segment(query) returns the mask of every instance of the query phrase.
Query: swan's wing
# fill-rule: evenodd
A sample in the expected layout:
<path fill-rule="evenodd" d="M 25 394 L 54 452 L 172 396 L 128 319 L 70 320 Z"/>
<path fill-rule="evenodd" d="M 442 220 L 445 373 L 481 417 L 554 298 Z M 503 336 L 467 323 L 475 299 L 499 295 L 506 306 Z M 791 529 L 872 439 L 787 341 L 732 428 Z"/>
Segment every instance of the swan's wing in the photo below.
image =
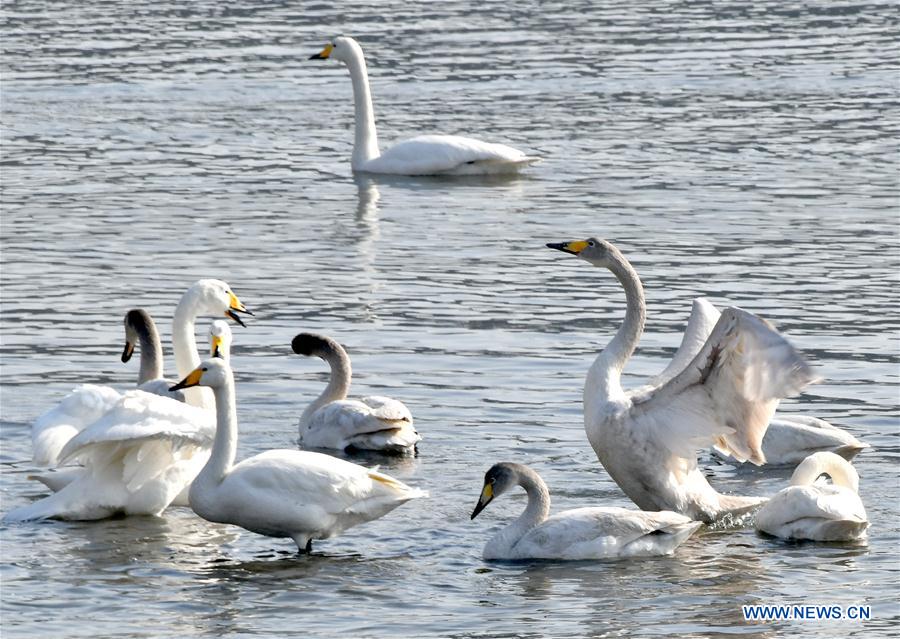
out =
<path fill-rule="evenodd" d="M 677 456 L 693 460 L 697 449 L 714 443 L 740 461 L 749 460 L 757 465 L 766 462 L 760 446 L 767 426 L 780 399 L 797 393 L 814 380 L 813 372 L 795 349 L 766 322 L 758 317 L 734 306 L 724 311 L 703 347 L 686 368 L 660 387 L 632 394 L 633 405 L 628 417 L 640 423 Z"/>
<path fill-rule="evenodd" d="M 212 412 L 185 404 L 169 398 L 134 390 L 124 394 L 108 412 L 69 441 L 60 454 L 60 463 L 75 461 L 86 463 L 91 454 L 91 446 L 113 443 L 124 446 L 134 445 L 152 440 L 173 442 L 175 448 L 187 444 L 208 448 L 212 443 L 215 433 L 215 418 Z"/>
<path fill-rule="evenodd" d="M 670 552 L 701 524 L 671 511 L 647 512 L 611 507 L 589 507 L 569 510 L 550 517 L 524 535 L 515 547 L 516 553 L 525 556 L 572 559 L 612 557 L 633 554 L 634 545 L 646 539 L 640 554 L 662 554 Z"/>
<path fill-rule="evenodd" d="M 372 416 L 385 423 L 398 422 L 406 422 L 411 424 L 413 420 L 411 413 L 407 407 L 400 401 L 388 397 L 380 396 L 364 396 L 359 401 L 370 409 Z"/>
<path fill-rule="evenodd" d="M 88 425 L 98 419 L 113 406 L 121 396 L 116 390 L 107 386 L 85 384 L 73 390 L 55 407 L 42 414 L 32 426 L 33 463 L 44 466 L 57 465 L 60 452 L 69 440 Z"/>
<path fill-rule="evenodd" d="M 139 385 L 137 389 L 148 393 L 170 398 L 180 402 L 185 402 L 185 394 L 181 391 L 170 391 L 169 388 L 177 383 L 177 380 L 174 381 L 160 378 L 158 379 L 150 380 Z"/>
<path fill-rule="evenodd" d="M 706 342 L 721 314 L 706 298 L 697 298 L 693 300 L 692 309 L 682 340 L 669 365 L 648 383 L 654 387 L 662 385 L 683 370 L 696 356 L 701 350 Z"/>
<path fill-rule="evenodd" d="M 762 448 L 768 464 L 797 464 L 811 454 L 823 451 L 830 451 L 849 459 L 868 446 L 849 433 L 823 420 L 811 416 L 793 415 L 777 415 L 770 422 L 762 442 Z"/>
<path fill-rule="evenodd" d="M 379 157 L 367 164 L 363 169 L 384 173 L 415 175 L 431 175 L 451 172 L 467 164 L 493 163 L 499 165 L 518 165 L 531 163 L 537 160 L 512 147 L 503 144 L 489 143 L 467 137 L 439 135 L 424 135 L 402 141 L 389 148 Z"/>

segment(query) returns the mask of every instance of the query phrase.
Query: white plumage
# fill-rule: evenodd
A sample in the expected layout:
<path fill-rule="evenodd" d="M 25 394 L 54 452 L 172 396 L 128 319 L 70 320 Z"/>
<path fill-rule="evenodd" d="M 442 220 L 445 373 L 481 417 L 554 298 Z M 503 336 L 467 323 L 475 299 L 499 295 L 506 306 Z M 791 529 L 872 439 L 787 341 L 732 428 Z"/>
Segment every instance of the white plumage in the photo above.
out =
<path fill-rule="evenodd" d="M 312 333 L 299 333 L 292 341 L 292 348 L 296 354 L 319 357 L 329 364 L 331 375 L 327 387 L 305 410 L 300 419 L 299 430 L 301 445 L 305 447 L 344 450 L 363 450 L 397 454 L 414 454 L 416 444 L 422 439 L 413 426 L 413 418 L 408 408 L 398 400 L 380 396 L 367 396 L 360 399 L 346 399 L 352 376 L 351 362 L 344 348 L 333 339 Z"/>
<path fill-rule="evenodd" d="M 181 388 L 200 384 L 214 390 L 217 415 L 217 430 L 212 455 L 190 488 L 190 505 L 199 516 L 211 521 L 234 524 L 262 535 L 293 538 L 299 550 L 310 550 L 312 539 L 329 538 L 354 525 L 378 518 L 411 499 L 426 495 L 422 492 L 384 474 L 320 453 L 292 450 L 271 450 L 234 464 L 237 442 L 237 425 L 233 378 L 230 368 L 222 360 L 212 359 L 203 363 L 180 383 Z"/>
<path fill-rule="evenodd" d="M 809 368 L 792 346 L 764 320 L 733 306 L 723 312 L 705 340 L 698 330 L 689 333 L 694 357 L 684 356 L 645 386 L 627 392 L 620 384 L 621 372 L 631 356 L 643 331 L 646 310 L 641 282 L 633 268 L 613 244 L 594 238 L 583 241 L 547 245 L 579 256 L 597 266 L 611 269 L 625 289 L 627 304 L 626 319 L 609 345 L 601 352 L 589 370 L 584 390 L 584 414 L 586 434 L 601 463 L 626 494 L 643 510 L 672 510 L 709 523 L 729 513 L 740 514 L 763 502 L 762 498 L 727 496 L 714 491 L 697 465 L 696 449 L 714 443 L 738 459 L 760 463 L 765 460 L 760 446 L 767 425 L 780 399 L 800 391 L 814 379 Z"/>
<path fill-rule="evenodd" d="M 482 493 L 472 515 L 473 519 L 498 495 L 517 485 L 522 486 L 528 495 L 528 503 L 523 514 L 492 537 L 484 547 L 483 555 L 485 559 L 513 560 L 518 559 L 553 559 L 576 560 L 650 556 L 670 554 L 703 524 L 671 511 L 644 512 L 615 507 L 588 507 L 569 510 L 549 516 L 550 496 L 546 484 L 536 472 L 524 465 L 506 462 L 496 464 L 486 473 Z"/>
<path fill-rule="evenodd" d="M 809 456 L 795 469 L 790 481 L 791 485 L 773 496 L 756 514 L 755 529 L 785 539 L 828 541 L 852 541 L 865 538 L 868 522 L 864 506 L 858 494 L 858 474 L 850 463 L 832 452 L 820 452 Z M 831 478 L 833 484 L 825 484 L 816 481 L 823 474 Z"/>
<path fill-rule="evenodd" d="M 76 520 L 100 519 L 117 514 L 135 515 L 140 514 L 159 515 L 169 504 L 188 506 L 187 489 L 209 457 L 215 433 L 215 415 L 213 411 L 137 390 L 124 394 L 99 418 L 69 440 L 60 453 L 59 464 L 76 464 L 33 476 L 56 493 L 6 515 L 9 520 L 29 520 L 50 518 Z M 210 327 L 211 349 L 226 358 L 230 355 L 231 331 L 225 322 L 217 320 Z"/>
<path fill-rule="evenodd" d="M 366 65 L 362 49 L 353 38 L 341 36 L 336 38 L 311 59 L 334 59 L 344 62 L 348 67 L 353 85 L 355 116 L 355 137 L 351 169 L 362 172 L 403 175 L 479 175 L 515 173 L 539 159 L 506 145 L 486 142 L 466 137 L 443 135 L 422 135 L 400 142 L 381 153 L 378 146 L 374 115 Z"/>

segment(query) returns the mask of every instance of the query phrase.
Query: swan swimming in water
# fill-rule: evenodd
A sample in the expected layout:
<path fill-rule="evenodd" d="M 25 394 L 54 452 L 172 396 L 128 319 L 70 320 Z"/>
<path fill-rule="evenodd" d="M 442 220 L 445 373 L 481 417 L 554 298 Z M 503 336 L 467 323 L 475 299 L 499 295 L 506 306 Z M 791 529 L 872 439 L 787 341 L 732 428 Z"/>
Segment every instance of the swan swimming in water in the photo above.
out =
<path fill-rule="evenodd" d="M 310 552 L 312 540 L 332 537 L 352 526 L 379 518 L 407 501 L 427 494 L 384 474 L 322 453 L 293 450 L 270 450 L 234 464 L 237 445 L 237 424 L 233 375 L 226 362 L 214 358 L 204 362 L 176 385 L 175 390 L 200 385 L 212 388 L 215 396 L 217 427 L 212 453 L 208 461 L 190 487 L 190 506 L 199 516 L 212 522 L 229 523 L 266 536 L 292 538 L 301 552 Z"/>
<path fill-rule="evenodd" d="M 859 477 L 853 466 L 843 458 L 831 452 L 820 452 L 809 456 L 796 468 L 790 480 L 790 486 L 780 491 L 756 512 L 756 530 L 786 539 L 826 541 L 853 541 L 865 538 L 868 522 L 864 506 L 858 494 Z M 830 485 L 816 482 L 821 475 L 826 475 L 834 482 Z"/>
<path fill-rule="evenodd" d="M 643 333 L 646 310 L 643 289 L 637 273 L 617 248 L 607 241 L 594 238 L 582 241 L 550 244 L 546 246 L 581 257 L 595 266 L 609 268 L 624 287 L 627 303 L 626 318 L 614 337 L 591 366 L 584 388 L 584 417 L 587 436 L 602 465 L 622 489 L 643 510 L 671 510 L 710 524 L 728 514 L 743 514 L 763 502 L 763 498 L 723 495 L 714 490 L 698 467 L 696 449 L 714 443 L 737 459 L 765 462 L 760 445 L 767 426 L 780 399 L 797 393 L 814 380 L 811 370 L 794 348 L 765 321 L 736 307 L 726 308 L 694 357 L 685 365 L 675 362 L 646 386 L 626 391 L 621 387 L 621 374 Z"/>
<path fill-rule="evenodd" d="M 494 465 L 486 472 L 482 493 L 471 516 L 472 520 L 496 497 L 517 485 L 525 489 L 528 499 L 525 511 L 513 522 L 497 533 L 484 547 L 483 556 L 485 560 L 548 559 L 578 560 L 661 555 L 670 554 L 703 524 L 671 511 L 647 512 L 614 507 L 587 507 L 568 510 L 549 516 L 550 498 L 548 488 L 537 472 L 522 464 L 503 462 Z"/>
<path fill-rule="evenodd" d="M 60 452 L 60 464 L 78 464 L 33 476 L 53 490 L 54 494 L 8 513 L 5 519 L 15 521 L 43 519 L 94 520 L 119 514 L 134 515 L 144 514 L 158 515 L 170 504 L 187 505 L 186 489 L 208 459 L 215 432 L 215 412 L 135 389 L 124 394 L 99 418 L 69 440 Z M 212 298 L 221 293 L 218 305 L 200 306 L 206 310 L 220 308 L 228 317 L 233 306 L 243 307 L 225 283 L 214 280 L 202 280 L 197 284 Z M 210 332 L 212 350 L 227 358 L 230 349 L 231 331 L 224 322 L 213 322 Z M 194 285 L 189 291 L 191 299 L 201 299 Z"/>
<path fill-rule="evenodd" d="M 300 419 L 300 444 L 306 447 L 345 450 L 363 450 L 397 454 L 414 454 L 416 444 L 422 439 L 413 427 L 413 418 L 408 408 L 398 400 L 380 396 L 367 396 L 360 399 L 346 399 L 352 376 L 350 359 L 345 350 L 338 342 L 325 336 L 309 333 L 299 333 L 292 341 L 292 348 L 295 353 L 306 356 L 316 356 L 328 363 L 331 370 L 331 377 L 326 388 L 304 411 Z"/>
<path fill-rule="evenodd" d="M 355 112 L 355 134 L 352 162 L 352 171 L 385 174 L 408 175 L 478 175 L 515 173 L 538 160 L 506 145 L 486 142 L 466 137 L 445 135 L 432 135 L 418 136 L 398 143 L 383 152 L 379 150 L 366 64 L 361 46 L 352 38 L 341 36 L 326 44 L 320 53 L 313 55 L 309 59 L 336 59 L 347 65 L 352 80 Z"/>

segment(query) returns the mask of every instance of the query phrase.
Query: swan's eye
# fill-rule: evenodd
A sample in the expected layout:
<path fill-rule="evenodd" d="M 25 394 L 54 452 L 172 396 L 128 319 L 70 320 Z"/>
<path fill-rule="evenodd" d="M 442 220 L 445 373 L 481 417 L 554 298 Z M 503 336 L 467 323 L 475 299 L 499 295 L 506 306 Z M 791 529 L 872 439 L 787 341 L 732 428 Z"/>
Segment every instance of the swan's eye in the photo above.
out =
<path fill-rule="evenodd" d="M 208 370 L 208 368 L 205 367 L 200 370 L 203 372 L 209 371 Z"/>
<path fill-rule="evenodd" d="M 591 247 L 595 246 L 595 242 L 593 241 L 588 241 L 588 246 Z"/>

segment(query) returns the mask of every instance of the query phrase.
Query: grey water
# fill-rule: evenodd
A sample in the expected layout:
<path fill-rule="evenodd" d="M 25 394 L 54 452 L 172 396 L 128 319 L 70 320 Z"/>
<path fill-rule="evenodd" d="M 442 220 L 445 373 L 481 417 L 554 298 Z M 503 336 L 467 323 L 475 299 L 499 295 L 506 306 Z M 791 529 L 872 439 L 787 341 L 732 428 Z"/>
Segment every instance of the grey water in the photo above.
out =
<path fill-rule="evenodd" d="M 2 4 L 2 242 L 0 256 L 0 512 L 46 495 L 30 474 L 30 422 L 82 381 L 129 388 L 138 368 L 120 363 L 123 313 L 138 305 L 151 311 L 166 337 L 180 293 L 201 276 L 226 279 L 256 316 L 234 331 L 240 437 L 238 457 L 296 445 L 298 415 L 328 378 L 324 364 L 292 355 L 289 340 L 300 331 L 326 332 L 346 345 L 354 361 L 354 394 L 390 394 L 410 406 L 423 439 L 415 460 L 365 460 L 432 494 L 297 556 L 291 543 L 200 520 L 188 510 L 171 508 L 161 517 L 0 525 L 2 637 L 316 637 L 803 636 L 896 636 L 900 556 L 898 218 L 899 17 L 890 2 L 673 2 L 379 3 L 53 2 L 12 0 Z M 745 529 L 699 532 L 672 556 L 639 561 L 486 563 L 479 554 L 488 536 L 525 506 L 522 494 L 501 498 L 470 522 L 485 469 L 501 459 L 531 464 L 549 482 L 555 510 L 590 505 L 632 506 L 600 466 L 584 435 L 580 399 L 586 370 L 624 316 L 624 297 L 612 275 L 542 245 L 591 235 L 615 241 L 642 275 L 649 307 L 647 331 L 623 381 L 633 385 L 663 369 L 677 345 L 694 296 L 742 306 L 769 319 L 801 349 L 824 379 L 781 408 L 828 419 L 871 445 L 855 462 L 872 528 L 866 544 L 784 543 Z M 381 144 L 419 133 L 464 134 L 511 145 L 545 159 L 518 179 L 353 178 L 349 168 L 354 107 L 345 67 L 305 59 L 340 32 L 357 37 L 366 50 Z M 871 605 L 868 621 L 745 623 L 741 604 Z M 766 495 L 785 487 L 791 469 L 738 467 L 700 453 L 711 482 L 723 492 Z M 176 374 L 167 340 L 168 375 Z"/>

